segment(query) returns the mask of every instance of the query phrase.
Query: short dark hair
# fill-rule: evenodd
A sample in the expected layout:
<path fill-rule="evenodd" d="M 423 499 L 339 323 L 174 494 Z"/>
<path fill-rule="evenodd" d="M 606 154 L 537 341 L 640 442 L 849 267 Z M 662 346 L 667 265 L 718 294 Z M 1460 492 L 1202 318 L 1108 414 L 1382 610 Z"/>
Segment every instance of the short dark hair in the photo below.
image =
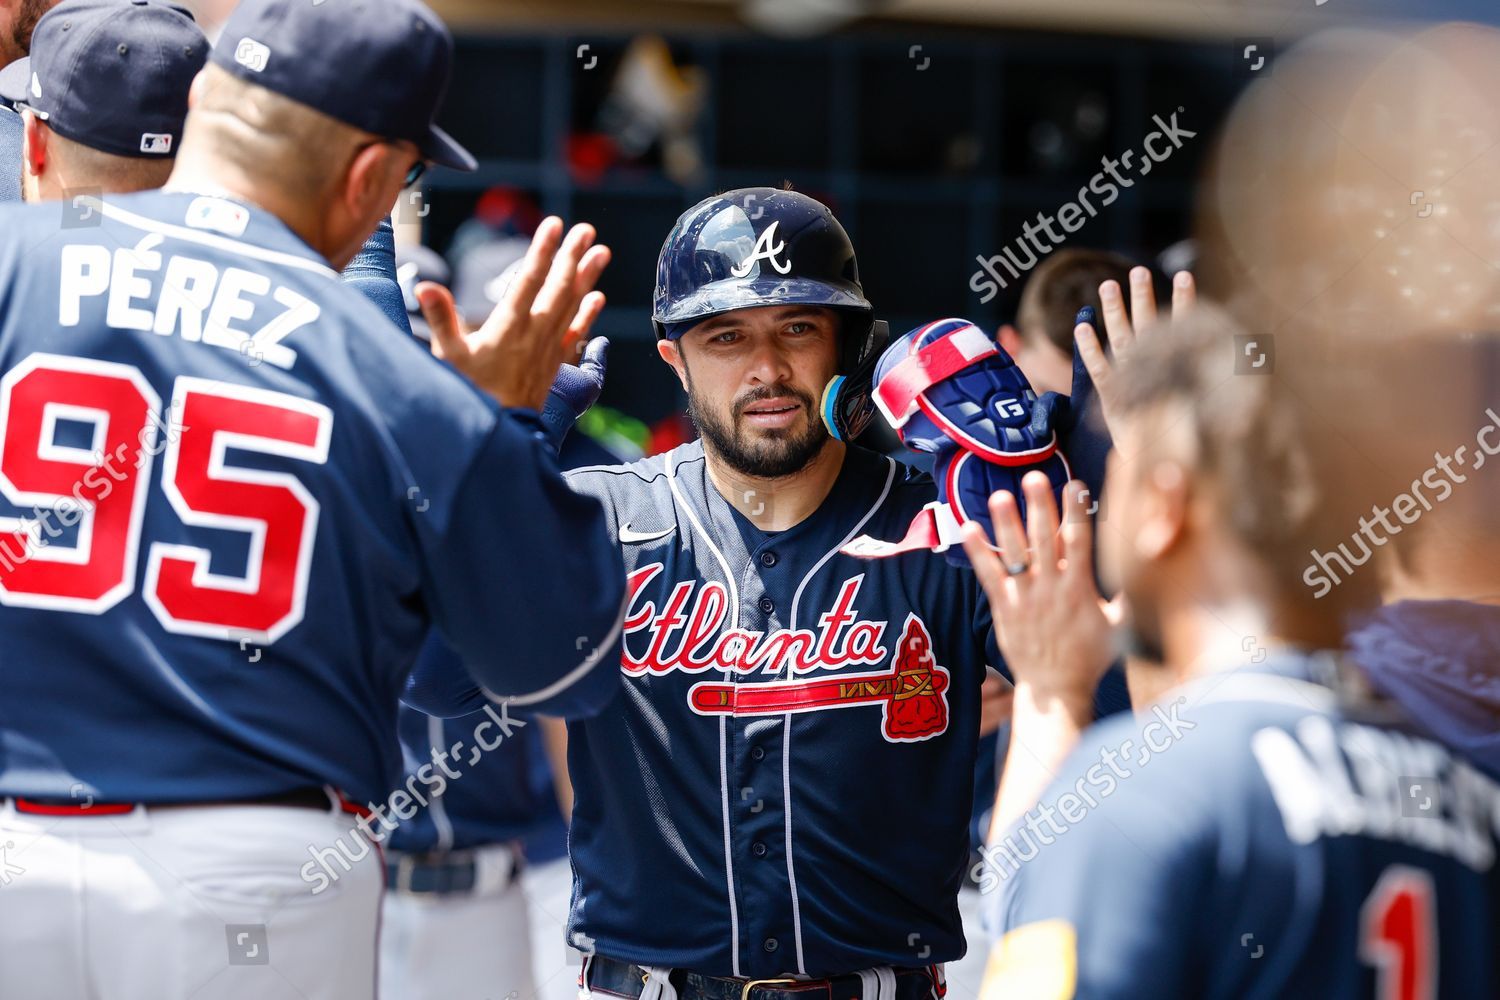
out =
<path fill-rule="evenodd" d="M 1069 248 L 1048 256 L 1029 277 L 1023 287 L 1017 312 L 1016 324 L 1023 336 L 1030 336 L 1034 330 L 1040 330 L 1051 343 L 1066 355 L 1072 356 L 1074 320 L 1079 309 L 1087 305 L 1100 309 L 1098 287 L 1103 281 L 1117 280 L 1123 289 L 1128 287 L 1128 275 L 1134 263 L 1124 255 L 1109 251 L 1084 248 Z M 1100 323 L 1098 333 L 1103 340 L 1105 333 Z"/>

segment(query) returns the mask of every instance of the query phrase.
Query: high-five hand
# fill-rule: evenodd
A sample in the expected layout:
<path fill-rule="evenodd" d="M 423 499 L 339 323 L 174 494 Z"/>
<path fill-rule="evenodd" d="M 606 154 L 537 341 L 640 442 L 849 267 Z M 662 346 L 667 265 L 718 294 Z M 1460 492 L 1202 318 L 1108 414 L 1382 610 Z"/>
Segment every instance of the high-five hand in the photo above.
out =
<path fill-rule="evenodd" d="M 1114 368 L 1131 354 L 1141 330 L 1146 330 L 1157 321 L 1157 309 L 1151 271 L 1144 267 L 1135 267 L 1130 273 L 1130 308 L 1127 313 L 1123 292 L 1116 281 L 1110 280 L 1100 284 L 1099 291 L 1104 325 L 1114 362 L 1107 358 L 1093 325 L 1086 323 L 1077 324 L 1074 332 L 1080 355 L 1094 383 L 1104 417 L 1118 450 L 1129 453 L 1127 429 L 1121 425 L 1111 379 Z M 1173 277 L 1172 316 L 1179 317 L 1190 311 L 1196 300 L 1195 282 L 1190 272 L 1180 271 Z"/>
<path fill-rule="evenodd" d="M 1078 481 L 1067 484 L 1063 502 L 1079 509 L 1078 516 L 1068 517 L 1059 530 L 1059 516 L 1048 478 L 1032 471 L 1021 482 L 1027 505 L 1027 523 L 1023 530 L 1015 498 L 1008 491 L 998 491 L 990 498 L 990 509 L 1000 551 L 997 555 L 985 542 L 982 529 L 965 525 L 964 546 L 990 603 L 997 641 L 1019 692 L 1026 688 L 1044 700 L 1054 697 L 1087 710 L 1099 681 L 1115 658 L 1113 609 L 1099 598 L 1092 566 L 1092 525 L 1083 508 Z"/>

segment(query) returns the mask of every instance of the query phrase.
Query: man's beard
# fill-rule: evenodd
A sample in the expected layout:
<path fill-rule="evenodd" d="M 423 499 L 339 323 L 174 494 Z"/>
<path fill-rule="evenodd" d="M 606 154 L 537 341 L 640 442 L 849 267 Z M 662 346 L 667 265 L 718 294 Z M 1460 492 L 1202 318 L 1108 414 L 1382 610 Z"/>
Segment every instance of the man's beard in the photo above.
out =
<path fill-rule="evenodd" d="M 20 53 L 13 58 L 18 58 L 29 55 L 32 35 L 38 21 L 58 0 L 21 0 L 11 27 L 10 49 L 15 53 Z"/>
<path fill-rule="evenodd" d="M 746 394 L 734 404 L 731 421 L 727 424 L 694 393 L 690 372 L 688 378 L 688 413 L 699 432 L 715 453 L 739 474 L 765 479 L 781 478 L 800 471 L 820 452 L 829 437 L 828 431 L 820 419 L 815 418 L 816 408 L 808 395 L 789 385 L 762 388 Z M 789 396 L 799 402 L 809 419 L 807 428 L 799 432 L 794 429 L 768 432 L 753 440 L 742 434 L 736 420 L 747 407 L 760 400 Z"/>
<path fill-rule="evenodd" d="M 1155 605 L 1138 594 L 1133 596 L 1127 591 L 1125 597 L 1126 613 L 1122 631 L 1122 655 L 1131 656 L 1155 664 L 1164 664 L 1166 655 L 1163 641 L 1160 615 L 1156 613 Z"/>

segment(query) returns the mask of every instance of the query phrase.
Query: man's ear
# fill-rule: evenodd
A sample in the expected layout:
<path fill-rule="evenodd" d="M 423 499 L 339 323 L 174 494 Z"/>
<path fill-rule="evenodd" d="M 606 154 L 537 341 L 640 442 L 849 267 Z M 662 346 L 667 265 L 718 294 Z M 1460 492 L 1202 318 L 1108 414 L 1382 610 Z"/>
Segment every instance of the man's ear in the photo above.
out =
<path fill-rule="evenodd" d="M 204 69 L 200 69 L 191 82 L 188 97 L 188 107 L 190 111 L 197 106 L 201 99 L 203 89 L 206 85 L 206 77 Z"/>
<path fill-rule="evenodd" d="M 25 173 L 34 176 L 41 176 L 46 169 L 48 156 L 48 142 L 50 131 L 43 121 L 28 109 L 22 109 L 23 129 L 22 152 L 22 167 Z"/>
<path fill-rule="evenodd" d="M 1181 465 L 1171 460 L 1160 461 L 1148 472 L 1140 490 L 1141 502 L 1139 525 L 1135 540 L 1136 553 L 1144 559 L 1155 561 L 1163 558 L 1182 542 L 1187 531 L 1191 492 L 1188 477 Z"/>
<path fill-rule="evenodd" d="M 685 391 L 687 390 L 686 366 L 683 360 L 678 342 L 664 338 L 657 341 L 657 347 L 659 355 L 663 360 L 672 367 Z"/>
<path fill-rule="evenodd" d="M 383 200 L 384 194 L 389 188 L 390 172 L 394 167 L 392 162 L 396 154 L 395 149 L 387 143 L 374 143 L 359 150 L 355 155 L 347 171 L 345 185 L 342 195 L 346 208 L 354 218 L 362 219 L 370 215 L 377 199 Z M 385 214 L 391 210 L 392 205 L 381 205 L 378 214 Z"/>
<path fill-rule="evenodd" d="M 1018 355 L 1023 345 L 1021 336 L 1015 327 L 1010 324 L 1002 324 L 997 333 L 997 341 L 1000 347 L 1013 359 Z"/>

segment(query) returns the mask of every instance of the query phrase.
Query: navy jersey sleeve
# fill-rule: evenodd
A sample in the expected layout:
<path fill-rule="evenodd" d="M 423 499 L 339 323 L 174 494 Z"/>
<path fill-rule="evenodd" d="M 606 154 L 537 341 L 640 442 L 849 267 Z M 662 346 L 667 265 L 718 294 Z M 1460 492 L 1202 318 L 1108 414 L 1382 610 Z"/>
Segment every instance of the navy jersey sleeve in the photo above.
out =
<path fill-rule="evenodd" d="M 980 889 L 992 891 L 988 927 L 1001 938 L 991 955 L 987 983 L 995 996 L 1053 996 L 1095 1000 L 1194 995 L 1189 972 L 1197 922 L 1204 919 L 1202 873 L 1215 871 L 1212 810 L 1166 780 L 1159 763 L 1154 774 L 1139 758 L 1151 756 L 1134 744 L 1136 729 L 1126 718 L 1092 728 L 1038 804 L 985 849 L 986 866 Z M 1118 752 L 1103 756 L 1102 747 Z"/>
<path fill-rule="evenodd" d="M 382 220 L 356 256 L 344 270 L 342 275 L 345 282 L 375 304 L 397 328 L 408 335 L 412 333 L 404 299 L 396 277 L 393 228 L 390 218 Z"/>
<path fill-rule="evenodd" d="M 446 656 L 426 655 L 419 656 L 407 681 L 402 700 L 405 705 L 429 715 L 441 718 L 459 718 L 479 710 L 489 702 L 482 689 L 478 687 L 471 672 L 464 668 L 461 661 L 450 652 Z M 437 648 L 447 650 L 448 646 L 439 639 L 436 643 Z"/>
<path fill-rule="evenodd" d="M 533 711 L 567 715 L 588 714 L 603 707 L 619 687 L 617 670 L 625 583 L 622 560 L 606 533 L 604 512 L 597 501 L 573 492 L 564 482 L 549 444 L 530 415 L 524 420 L 503 412 L 439 516 L 415 518 L 427 557 L 424 590 L 437 627 L 491 699 Z"/>
<path fill-rule="evenodd" d="M 434 715 L 455 717 L 483 706 L 485 697 L 520 708 L 562 715 L 590 714 L 608 701 L 618 687 L 615 671 L 595 668 L 617 656 L 624 587 L 622 562 L 606 535 L 599 505 L 568 490 L 536 414 L 522 410 L 499 410 L 467 384 L 467 416 L 453 432 L 479 441 L 458 481 L 434 467 L 451 462 L 441 440 L 398 438 L 396 444 L 412 468 L 415 529 L 425 553 L 422 590 L 435 624 L 468 670 L 451 658 L 419 663 L 404 695 L 409 705 Z M 386 219 L 342 276 L 399 327 L 410 330 L 394 271 L 393 234 Z M 441 423 L 426 428 L 431 437 L 442 438 Z M 392 430 L 421 422 L 392 420 Z M 400 405 L 399 395 L 390 397 L 392 412 Z M 394 377 L 400 373 L 372 372 L 377 377 Z"/>

